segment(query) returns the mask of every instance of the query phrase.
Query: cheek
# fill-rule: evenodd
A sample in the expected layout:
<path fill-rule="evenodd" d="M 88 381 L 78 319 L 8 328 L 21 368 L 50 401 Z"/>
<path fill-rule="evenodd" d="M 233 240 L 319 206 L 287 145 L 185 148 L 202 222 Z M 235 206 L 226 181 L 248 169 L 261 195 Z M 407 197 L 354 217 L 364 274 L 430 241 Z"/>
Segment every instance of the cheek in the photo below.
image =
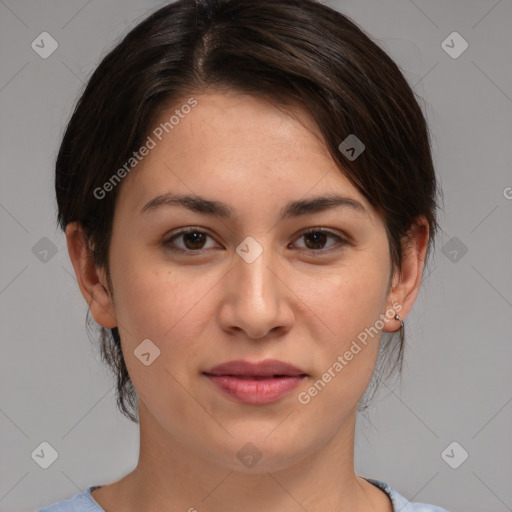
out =
<path fill-rule="evenodd" d="M 342 344 L 357 336 L 362 330 L 374 324 L 386 302 L 386 289 L 388 276 L 386 267 L 369 254 L 364 255 L 358 254 L 339 267 L 323 272 L 318 272 L 314 275 L 306 275 L 302 273 L 297 273 L 294 283 L 294 291 L 305 305 L 304 311 L 309 310 L 317 316 L 317 322 L 324 324 L 324 334 L 327 339 L 334 339 L 341 349 Z M 352 261 L 358 259 L 357 263 Z"/>
<path fill-rule="evenodd" d="M 185 406 L 181 399 L 179 382 L 185 385 L 193 369 L 188 367 L 201 355 L 203 333 L 213 314 L 212 301 L 208 299 L 209 294 L 215 287 L 221 277 L 198 271 L 196 275 L 179 271 L 168 266 L 143 264 L 125 257 L 124 262 L 118 269 L 118 278 L 116 310 L 126 366 L 137 391 L 149 404 L 166 396 L 173 405 L 175 411 L 180 411 Z M 134 353 L 144 339 L 150 339 L 160 350 L 158 357 L 148 366 L 144 366 Z M 162 384 L 169 391 L 162 393 Z"/>
<path fill-rule="evenodd" d="M 374 370 L 379 348 L 380 332 L 375 327 L 385 306 L 388 277 L 386 261 L 381 261 L 370 254 L 358 253 L 357 263 L 344 265 L 334 270 L 318 274 L 315 279 L 303 276 L 297 279 L 297 294 L 307 306 L 304 310 L 304 314 L 309 314 L 312 319 L 309 326 L 316 326 L 318 330 L 311 333 L 319 357 L 313 356 L 318 362 L 319 374 L 314 377 L 321 380 L 315 388 L 311 390 L 315 408 L 319 407 L 319 412 L 330 403 L 355 404 L 366 388 Z"/>
<path fill-rule="evenodd" d="M 185 323 L 190 328 L 190 317 L 196 317 L 204 312 L 207 302 L 206 297 L 209 291 L 214 288 L 217 280 L 205 273 L 195 276 L 178 272 L 177 270 L 162 269 L 150 269 L 127 273 L 124 285 L 119 286 L 120 292 L 120 299 L 116 306 L 119 322 L 124 324 L 131 335 L 136 334 L 140 336 L 160 338 L 180 330 Z M 195 322 L 194 327 L 199 327 Z"/>
<path fill-rule="evenodd" d="M 213 298 L 230 274 L 223 278 L 224 272 L 207 272 L 199 264 L 196 268 L 190 267 L 185 271 L 174 264 L 166 264 L 162 257 L 157 261 L 151 262 L 147 252 L 133 250 L 124 252 L 122 257 L 117 260 L 115 289 L 116 293 L 116 314 L 124 348 L 128 355 L 145 339 L 151 339 L 159 348 L 162 356 L 160 361 L 178 361 L 181 351 L 187 349 L 187 358 L 200 349 L 196 346 L 201 335 L 214 314 Z"/>

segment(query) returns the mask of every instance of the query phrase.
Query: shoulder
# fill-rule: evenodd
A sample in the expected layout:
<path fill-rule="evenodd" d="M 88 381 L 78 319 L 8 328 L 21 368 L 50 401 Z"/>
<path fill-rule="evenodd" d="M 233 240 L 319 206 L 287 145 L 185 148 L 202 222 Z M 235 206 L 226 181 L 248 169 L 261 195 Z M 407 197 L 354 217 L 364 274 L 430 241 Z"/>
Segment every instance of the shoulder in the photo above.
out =
<path fill-rule="evenodd" d="M 407 512 L 448 512 L 447 510 L 438 506 L 430 504 L 415 502 L 411 502 L 386 483 L 375 479 L 366 478 L 366 480 L 385 491 L 389 496 L 393 504 L 394 511 Z"/>
<path fill-rule="evenodd" d="M 106 512 L 94 500 L 91 495 L 91 490 L 95 487 L 90 486 L 87 490 L 76 494 L 72 497 L 52 504 L 37 510 L 34 512 Z"/>

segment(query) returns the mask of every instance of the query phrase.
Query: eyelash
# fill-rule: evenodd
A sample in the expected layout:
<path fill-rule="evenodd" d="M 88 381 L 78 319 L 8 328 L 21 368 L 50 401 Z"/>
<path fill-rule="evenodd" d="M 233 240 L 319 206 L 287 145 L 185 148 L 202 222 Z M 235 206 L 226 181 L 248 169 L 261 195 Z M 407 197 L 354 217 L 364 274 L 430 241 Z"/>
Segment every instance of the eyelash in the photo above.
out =
<path fill-rule="evenodd" d="M 340 236 L 327 230 L 319 228 L 310 228 L 299 235 L 296 240 L 313 233 L 318 234 L 318 233 L 325 234 L 336 239 L 338 244 L 341 244 L 341 247 L 335 248 L 331 247 L 326 249 L 300 249 L 300 252 L 308 252 L 313 254 L 316 256 L 320 256 L 340 249 L 350 243 Z M 194 233 L 198 233 L 206 235 L 211 238 L 214 238 L 212 236 L 203 230 L 191 227 L 184 229 L 173 235 L 162 243 L 163 245 L 170 250 L 178 253 L 203 254 L 209 251 L 211 249 L 201 249 L 197 250 L 177 248 L 172 246 L 174 240 L 186 234 Z"/>

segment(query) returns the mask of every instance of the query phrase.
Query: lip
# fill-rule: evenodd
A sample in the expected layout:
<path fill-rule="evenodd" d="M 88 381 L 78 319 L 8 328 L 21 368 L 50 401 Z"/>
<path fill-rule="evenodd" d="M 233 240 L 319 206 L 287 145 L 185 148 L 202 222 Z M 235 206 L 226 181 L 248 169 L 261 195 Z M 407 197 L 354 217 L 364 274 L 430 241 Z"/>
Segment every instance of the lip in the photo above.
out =
<path fill-rule="evenodd" d="M 266 404 L 274 402 L 285 396 L 298 386 L 307 375 L 304 371 L 288 363 L 276 360 L 267 360 L 255 363 L 243 360 L 237 360 L 217 365 L 202 373 L 220 390 L 226 395 L 238 402 L 249 404 Z"/>
<path fill-rule="evenodd" d="M 307 374 L 304 371 L 288 363 L 273 359 L 268 359 L 260 362 L 252 362 L 245 360 L 236 360 L 220 364 L 211 368 L 204 373 L 217 376 L 224 375 L 234 376 L 259 377 L 289 376 L 294 377 Z"/>

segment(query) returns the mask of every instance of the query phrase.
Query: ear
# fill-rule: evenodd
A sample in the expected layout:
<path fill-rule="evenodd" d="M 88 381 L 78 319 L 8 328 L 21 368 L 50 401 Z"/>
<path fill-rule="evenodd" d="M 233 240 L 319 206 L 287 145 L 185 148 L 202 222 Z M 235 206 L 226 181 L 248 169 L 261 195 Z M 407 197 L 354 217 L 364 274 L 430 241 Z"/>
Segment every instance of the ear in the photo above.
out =
<path fill-rule="evenodd" d="M 429 238 L 429 226 L 428 222 L 424 216 L 418 216 L 408 232 L 409 240 L 403 250 L 403 256 L 401 268 L 397 271 L 393 277 L 393 283 L 388 296 L 388 310 L 392 308 L 396 311 L 403 320 L 407 316 L 413 305 L 419 292 L 422 278 L 427 246 Z M 383 330 L 387 332 L 392 332 L 397 331 L 400 327 L 400 321 L 393 318 L 385 323 Z M 397 304 L 401 305 L 401 309 L 397 308 Z"/>
<path fill-rule="evenodd" d="M 88 246 L 82 226 L 79 222 L 68 223 L 66 230 L 66 236 L 68 251 L 77 279 L 80 290 L 88 305 L 94 320 L 100 325 L 106 328 L 112 328 L 117 326 L 117 322 L 115 312 L 112 296 L 108 289 L 108 285 L 104 269 L 98 267 L 94 264 L 91 250 Z"/>

